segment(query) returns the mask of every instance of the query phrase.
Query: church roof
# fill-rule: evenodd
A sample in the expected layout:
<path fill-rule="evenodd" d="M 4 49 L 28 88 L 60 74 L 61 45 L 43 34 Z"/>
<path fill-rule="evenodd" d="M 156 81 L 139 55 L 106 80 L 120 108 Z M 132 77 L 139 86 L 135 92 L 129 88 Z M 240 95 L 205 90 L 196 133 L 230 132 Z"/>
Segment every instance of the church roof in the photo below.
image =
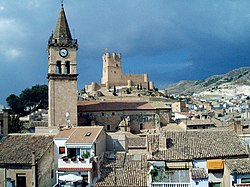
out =
<path fill-rule="evenodd" d="M 59 14 L 55 29 L 53 37 L 55 39 L 72 40 L 72 39 L 69 27 L 65 13 L 63 6 L 61 8 L 60 14 Z"/>

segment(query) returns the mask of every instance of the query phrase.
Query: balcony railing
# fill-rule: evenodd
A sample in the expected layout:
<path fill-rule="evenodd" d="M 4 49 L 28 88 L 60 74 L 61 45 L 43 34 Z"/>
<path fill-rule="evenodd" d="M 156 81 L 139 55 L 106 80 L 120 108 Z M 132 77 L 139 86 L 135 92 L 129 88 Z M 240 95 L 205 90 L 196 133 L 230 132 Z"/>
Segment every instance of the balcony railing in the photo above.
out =
<path fill-rule="evenodd" d="M 92 162 L 93 158 L 86 158 L 82 159 L 78 158 L 69 158 L 66 157 L 58 159 L 58 167 L 61 168 L 92 168 Z"/>
<path fill-rule="evenodd" d="M 153 184 L 152 182 L 150 186 L 153 187 L 191 187 L 191 184 L 189 183 L 172 183 L 158 182 L 154 182 Z"/>

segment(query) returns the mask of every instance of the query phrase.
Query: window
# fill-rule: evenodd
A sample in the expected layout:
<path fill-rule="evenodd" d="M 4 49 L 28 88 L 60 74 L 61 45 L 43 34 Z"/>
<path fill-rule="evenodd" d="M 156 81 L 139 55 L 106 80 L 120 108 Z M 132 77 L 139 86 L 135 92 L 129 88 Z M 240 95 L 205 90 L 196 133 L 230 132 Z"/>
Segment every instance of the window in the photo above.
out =
<path fill-rule="evenodd" d="M 249 125 L 247 125 L 243 124 L 243 129 L 248 129 L 249 127 Z"/>
<path fill-rule="evenodd" d="M 26 175 L 24 174 L 16 174 L 17 186 L 18 187 L 26 187 Z"/>
<path fill-rule="evenodd" d="M 69 74 L 70 74 L 70 62 L 68 60 L 66 63 L 66 73 Z"/>
<path fill-rule="evenodd" d="M 104 113 L 102 113 L 102 116 L 104 116 Z"/>
<path fill-rule="evenodd" d="M 140 126 L 140 130 L 144 129 L 143 128 L 143 124 L 141 122 Z"/>
<path fill-rule="evenodd" d="M 221 187 L 220 183 L 209 183 L 209 187 Z"/>
<path fill-rule="evenodd" d="M 194 182 L 197 184 L 195 185 L 199 185 L 199 182 L 198 181 Z"/>
<path fill-rule="evenodd" d="M 86 136 L 90 136 L 91 134 L 91 132 L 88 132 L 84 135 Z"/>
<path fill-rule="evenodd" d="M 54 170 L 52 168 L 51 173 L 51 178 L 55 177 L 54 176 Z"/>
<path fill-rule="evenodd" d="M 250 183 L 250 178 L 242 178 L 241 181 L 241 183 Z"/>
<path fill-rule="evenodd" d="M 59 154 L 65 154 L 65 147 L 59 147 Z"/>
<path fill-rule="evenodd" d="M 116 67 L 118 67 L 118 64 L 116 64 Z"/>
<path fill-rule="evenodd" d="M 107 130 L 110 131 L 110 125 L 107 125 Z"/>
<path fill-rule="evenodd" d="M 116 74 L 116 71 L 114 71 L 114 74 Z"/>
<path fill-rule="evenodd" d="M 112 115 L 115 115 L 115 112 L 112 112 Z"/>
<path fill-rule="evenodd" d="M 56 74 L 61 74 L 62 73 L 61 70 L 61 62 L 59 61 L 57 61 L 56 66 Z"/>

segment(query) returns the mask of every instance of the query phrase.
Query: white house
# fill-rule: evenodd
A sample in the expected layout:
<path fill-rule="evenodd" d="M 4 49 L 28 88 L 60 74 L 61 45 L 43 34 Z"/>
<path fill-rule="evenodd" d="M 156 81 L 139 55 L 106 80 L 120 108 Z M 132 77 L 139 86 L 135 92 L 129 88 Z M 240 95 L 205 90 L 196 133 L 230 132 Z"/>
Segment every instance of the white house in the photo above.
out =
<path fill-rule="evenodd" d="M 102 161 L 102 157 L 106 149 L 106 135 L 103 126 L 87 126 L 85 127 L 79 127 L 67 129 L 59 132 L 54 138 L 54 156 L 57 161 L 55 164 L 57 171 L 57 181 L 59 184 L 63 182 L 59 180 L 60 176 L 72 174 L 82 177 L 84 179 L 79 183 L 83 182 L 87 183 L 90 187 L 99 176 L 100 178 L 100 165 Z"/>

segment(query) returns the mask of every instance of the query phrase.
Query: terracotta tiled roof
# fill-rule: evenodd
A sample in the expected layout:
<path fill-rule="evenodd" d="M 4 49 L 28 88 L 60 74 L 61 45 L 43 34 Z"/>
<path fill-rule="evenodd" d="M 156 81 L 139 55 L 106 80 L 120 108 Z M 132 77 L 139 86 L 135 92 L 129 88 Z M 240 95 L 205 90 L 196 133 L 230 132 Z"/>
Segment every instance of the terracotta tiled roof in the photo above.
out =
<path fill-rule="evenodd" d="M 128 146 L 129 148 L 144 147 L 146 148 L 146 138 L 144 137 L 133 138 L 135 137 L 129 137 L 128 140 Z"/>
<path fill-rule="evenodd" d="M 225 164 L 231 172 L 231 174 L 232 174 L 234 170 L 238 170 L 236 171 L 240 174 L 250 174 L 250 160 L 249 158 L 246 158 L 242 159 L 227 159 L 225 160 Z"/>
<path fill-rule="evenodd" d="M 126 187 L 133 186 L 147 186 L 147 179 L 148 175 L 147 174 L 148 168 L 146 155 L 130 155 L 123 153 L 121 153 L 116 155 L 116 161 L 112 162 L 111 160 L 106 160 L 106 161 L 101 171 L 102 174 L 101 179 L 98 180 L 95 186 L 97 187 L 112 186 L 122 186 Z"/>
<path fill-rule="evenodd" d="M 151 104 L 147 102 L 135 101 L 78 101 L 78 112 L 84 112 L 103 111 L 114 111 L 133 110 L 152 110 L 157 109 L 151 105 Z"/>
<path fill-rule="evenodd" d="M 99 135 L 103 128 L 102 126 L 88 126 L 84 127 L 77 127 L 61 131 L 55 136 L 55 139 L 59 139 L 64 138 L 62 139 L 67 139 L 66 144 L 69 143 L 94 143 L 96 139 Z"/>
<path fill-rule="evenodd" d="M 201 125 L 213 125 L 214 127 L 214 122 L 209 120 L 193 119 L 195 120 L 181 120 L 186 124 L 188 125 L 186 126 L 191 126 L 195 125 L 195 126 L 199 125 L 203 126 Z"/>
<path fill-rule="evenodd" d="M 215 129 L 198 130 L 194 131 L 180 132 L 163 132 L 158 135 L 149 135 L 149 145 L 152 151 L 152 155 L 151 160 L 186 160 L 206 158 L 221 158 L 236 157 L 240 156 L 244 157 L 248 157 L 249 153 L 244 144 L 234 131 L 230 129 L 225 129 L 213 128 Z"/>
<path fill-rule="evenodd" d="M 32 160 L 32 151 L 35 151 L 36 159 L 39 160 L 50 146 L 52 145 L 53 141 L 53 136 L 51 135 L 46 135 L 26 134 L 10 134 L 12 135 L 8 135 L 6 139 L 0 144 L 0 164 L 31 164 Z"/>
<path fill-rule="evenodd" d="M 207 179 L 208 177 L 208 175 L 205 169 L 203 168 L 192 168 L 191 171 L 191 175 L 192 179 Z"/>
<path fill-rule="evenodd" d="M 187 116 L 193 116 L 193 114 L 188 112 L 174 112 L 176 113 Z"/>
<path fill-rule="evenodd" d="M 56 170 L 61 171 L 91 171 L 91 168 L 59 168 Z"/>

